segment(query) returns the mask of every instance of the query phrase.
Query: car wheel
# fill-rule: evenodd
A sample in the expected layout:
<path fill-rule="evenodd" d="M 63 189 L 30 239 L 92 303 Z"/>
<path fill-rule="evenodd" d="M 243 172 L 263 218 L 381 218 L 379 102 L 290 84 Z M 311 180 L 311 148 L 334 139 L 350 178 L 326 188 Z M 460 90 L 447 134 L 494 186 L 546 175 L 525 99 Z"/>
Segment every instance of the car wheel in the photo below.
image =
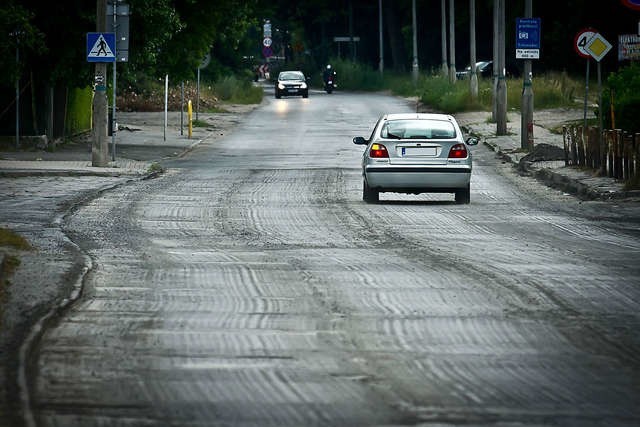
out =
<path fill-rule="evenodd" d="M 308 98 L 309 95 L 308 92 L 304 92 L 302 96 L 304 97 L 302 98 Z"/>
<path fill-rule="evenodd" d="M 367 183 L 366 180 L 363 180 L 363 200 L 368 203 L 377 203 L 379 200 L 379 191 L 374 189 L 370 188 Z"/>
<path fill-rule="evenodd" d="M 457 190 L 455 193 L 455 200 L 457 204 L 469 204 L 470 202 L 470 187 L 469 184 L 466 188 Z"/>
<path fill-rule="evenodd" d="M 275 97 L 276 99 L 280 99 L 281 98 L 281 94 L 277 91 L 276 90 Z"/>

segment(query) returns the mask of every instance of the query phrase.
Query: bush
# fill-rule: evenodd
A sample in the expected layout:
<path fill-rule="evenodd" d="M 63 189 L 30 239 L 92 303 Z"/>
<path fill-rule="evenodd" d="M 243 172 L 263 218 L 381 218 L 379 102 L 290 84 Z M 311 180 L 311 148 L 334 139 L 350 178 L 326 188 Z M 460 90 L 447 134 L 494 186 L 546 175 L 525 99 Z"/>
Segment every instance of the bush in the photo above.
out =
<path fill-rule="evenodd" d="M 621 68 L 617 73 L 613 73 L 607 78 L 608 88 L 603 93 L 603 110 L 605 113 L 603 119 L 605 128 L 616 128 L 635 133 L 640 131 L 640 122 L 637 117 L 640 117 L 640 64 L 634 63 L 627 67 Z M 612 115 L 612 105 L 615 122 L 615 126 L 613 126 Z"/>
<path fill-rule="evenodd" d="M 91 122 L 92 118 L 91 113 L 92 109 L 93 93 L 92 88 L 87 87 L 82 89 L 78 88 L 70 89 L 69 91 L 67 107 L 67 116 L 65 120 L 66 133 L 70 135 L 76 135 L 83 132 L 89 131 L 91 128 Z"/>
<path fill-rule="evenodd" d="M 339 59 L 331 59 L 329 62 L 337 73 L 336 78 L 339 89 L 374 91 L 384 89 L 383 79 L 379 72 L 361 63 Z M 319 83 L 322 87 L 321 77 L 321 73 L 319 73 L 320 81 Z"/>
<path fill-rule="evenodd" d="M 221 100 L 232 103 L 243 104 L 256 104 L 262 102 L 263 92 L 262 88 L 253 85 L 250 78 L 239 79 L 234 76 L 227 76 L 215 83 L 213 89 L 215 93 Z"/>

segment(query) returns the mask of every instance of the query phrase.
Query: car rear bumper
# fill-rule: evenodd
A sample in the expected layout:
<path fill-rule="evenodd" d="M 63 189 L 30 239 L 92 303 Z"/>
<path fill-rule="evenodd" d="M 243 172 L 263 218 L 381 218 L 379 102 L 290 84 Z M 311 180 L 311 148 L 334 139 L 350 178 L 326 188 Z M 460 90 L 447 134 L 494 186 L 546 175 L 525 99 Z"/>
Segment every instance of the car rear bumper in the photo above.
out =
<path fill-rule="evenodd" d="M 364 175 L 369 187 L 383 191 L 385 190 L 396 191 L 409 189 L 450 190 L 465 188 L 469 185 L 471 176 L 471 167 L 457 165 L 453 167 L 444 166 L 438 167 L 390 167 L 370 166 L 366 167 Z"/>

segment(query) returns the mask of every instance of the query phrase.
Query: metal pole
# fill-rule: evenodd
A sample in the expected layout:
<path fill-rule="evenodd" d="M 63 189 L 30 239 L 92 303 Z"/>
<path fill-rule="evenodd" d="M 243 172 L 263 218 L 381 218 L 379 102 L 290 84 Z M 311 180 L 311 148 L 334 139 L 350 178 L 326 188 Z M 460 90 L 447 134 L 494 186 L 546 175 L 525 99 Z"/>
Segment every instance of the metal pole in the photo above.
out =
<path fill-rule="evenodd" d="M 180 112 L 180 134 L 182 137 L 183 133 L 183 122 L 184 102 L 184 81 L 182 81 L 181 84 L 181 100 L 180 107 L 181 105 Z"/>
<path fill-rule="evenodd" d="M 600 164 L 600 175 L 605 177 L 606 173 L 606 168 L 605 155 L 603 133 L 603 118 L 604 112 L 602 102 L 602 90 L 601 67 L 601 62 L 598 60 L 597 67 L 598 93 L 599 104 L 598 111 L 599 126 L 598 133 L 599 150 L 600 158 L 599 157 Z"/>
<path fill-rule="evenodd" d="M 16 99 L 16 134 L 15 145 L 17 149 L 20 148 L 20 92 L 19 53 L 19 36 L 16 30 L 16 79 L 15 83 Z"/>
<path fill-rule="evenodd" d="M 497 124 L 496 135 L 507 135 L 507 88 L 505 76 L 505 4 L 504 0 L 499 0 L 498 39 L 498 59 L 498 67 L 497 104 Z"/>
<path fill-rule="evenodd" d="M 117 129 L 115 123 L 116 125 L 116 72 L 117 54 L 117 50 L 114 53 L 116 57 L 113 63 L 113 80 L 112 103 L 112 122 L 110 123 L 112 136 L 112 161 L 116 161 L 116 133 Z M 112 4 L 113 6 L 113 27 L 115 35 L 115 40 L 118 41 L 117 32 L 117 16 L 116 11 L 117 7 L 116 0 L 114 0 Z M 115 48 L 117 49 L 117 41 Z"/>
<path fill-rule="evenodd" d="M 412 74 L 414 83 L 416 83 L 418 78 L 419 70 L 418 60 L 417 41 L 417 34 L 416 11 L 416 0 L 412 0 L 412 15 L 413 37 L 413 53 Z"/>
<path fill-rule="evenodd" d="M 441 49 L 442 71 L 443 77 L 448 77 L 447 52 L 447 45 L 446 38 L 447 40 L 446 17 L 446 0 L 441 0 Z"/>
<path fill-rule="evenodd" d="M 523 86 L 521 104 L 521 149 L 532 151 L 534 142 L 533 123 L 534 97 L 532 85 L 532 63 L 531 59 L 525 59 L 524 64 L 524 71 Z M 532 18 L 532 0 L 525 0 L 525 18 Z"/>
<path fill-rule="evenodd" d="M 587 127 L 587 116 L 588 100 L 590 72 L 590 59 L 587 58 L 586 63 L 586 71 L 585 94 L 584 99 L 583 122 L 583 132 L 582 136 L 584 141 L 584 137 Z"/>
<path fill-rule="evenodd" d="M 166 131 L 168 119 L 167 115 L 168 103 L 168 73 L 165 78 L 165 87 L 164 108 L 164 119 L 163 134 L 163 138 L 165 142 L 166 140 Z"/>
<path fill-rule="evenodd" d="M 383 23 L 382 4 L 382 0 L 379 0 L 378 4 L 379 6 L 379 50 L 380 54 L 379 63 L 379 71 L 382 76 L 384 69 L 384 54 L 383 31 Z"/>
<path fill-rule="evenodd" d="M 200 69 L 198 66 L 197 75 L 197 81 L 196 104 L 196 120 L 198 120 L 199 106 L 199 98 L 200 78 Z"/>
<path fill-rule="evenodd" d="M 456 80 L 455 49 L 455 19 L 454 0 L 450 0 L 449 3 L 449 45 L 450 53 L 449 58 L 450 62 L 449 67 L 449 79 L 450 83 L 454 84 Z"/>

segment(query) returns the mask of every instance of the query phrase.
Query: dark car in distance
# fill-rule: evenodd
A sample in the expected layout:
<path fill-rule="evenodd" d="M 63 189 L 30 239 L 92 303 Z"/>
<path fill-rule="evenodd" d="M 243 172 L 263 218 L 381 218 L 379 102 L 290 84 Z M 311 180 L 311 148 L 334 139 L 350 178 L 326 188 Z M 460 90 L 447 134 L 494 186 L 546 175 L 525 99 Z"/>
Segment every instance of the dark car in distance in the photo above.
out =
<path fill-rule="evenodd" d="M 283 71 L 279 73 L 277 81 L 275 83 L 275 98 L 279 99 L 283 96 L 301 96 L 304 98 L 308 98 L 309 92 L 307 80 L 303 72 L 295 70 L 296 71 Z"/>
<path fill-rule="evenodd" d="M 484 78 L 492 77 L 493 69 L 493 61 L 480 61 L 476 63 L 476 72 L 479 77 L 486 77 Z M 456 79 L 461 80 L 469 78 L 471 74 L 471 66 L 469 65 L 462 71 L 456 71 Z"/>

